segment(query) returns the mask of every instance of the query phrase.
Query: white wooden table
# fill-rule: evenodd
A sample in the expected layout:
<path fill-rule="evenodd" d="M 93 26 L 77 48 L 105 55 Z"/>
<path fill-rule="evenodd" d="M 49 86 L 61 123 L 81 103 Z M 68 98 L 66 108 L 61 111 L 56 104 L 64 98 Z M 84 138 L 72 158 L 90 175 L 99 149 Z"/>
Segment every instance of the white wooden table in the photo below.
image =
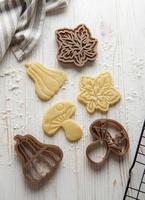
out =
<path fill-rule="evenodd" d="M 45 22 L 43 33 L 38 45 L 29 57 L 24 62 L 24 63 L 36 60 L 43 63 L 50 68 L 63 68 L 57 63 L 56 56 L 57 51 L 54 33 L 56 29 L 63 27 L 74 27 L 81 23 L 85 23 L 91 30 L 93 36 L 97 38 L 99 42 L 98 49 L 98 57 L 96 63 L 90 64 L 79 72 L 74 68 L 68 68 L 64 69 L 68 75 L 69 80 L 63 89 L 48 102 L 41 102 L 35 94 L 34 84 L 27 75 L 22 63 L 18 63 L 10 51 L 6 55 L 3 61 L 0 65 L 0 200 L 122 200 L 128 177 L 128 171 L 133 159 L 145 114 L 145 19 L 145 1 L 139 0 L 72 0 L 69 7 L 64 12 L 57 12 L 48 16 Z M 45 143 L 57 144 L 64 150 L 64 158 L 56 174 L 39 190 L 31 190 L 27 185 L 22 174 L 22 169 L 14 150 L 14 142 L 13 137 L 17 134 L 24 134 L 27 133 L 32 134 Z M 99 171 L 93 170 L 88 163 L 85 154 L 85 149 L 91 140 L 91 137 L 88 128 L 92 121 L 104 117 L 112 118 L 122 123 L 128 131 L 131 145 L 128 155 L 123 159 L 116 160 L 111 157 L 107 164 Z M 111 108 L 107 114 L 102 114 L 98 112 L 91 116 L 86 111 L 83 105 L 78 102 L 76 98 L 79 93 L 79 78 L 82 74 L 91 75 L 96 74 L 105 69 L 109 70 L 112 74 L 115 84 L 122 93 L 122 100 L 117 104 Z M 77 143 L 70 143 L 65 139 L 64 135 L 61 131 L 52 138 L 47 137 L 43 132 L 41 126 L 42 117 L 44 113 L 51 104 L 63 99 L 67 99 L 76 103 L 77 107 L 77 111 L 74 117 L 82 126 L 84 131 L 83 138 Z"/>

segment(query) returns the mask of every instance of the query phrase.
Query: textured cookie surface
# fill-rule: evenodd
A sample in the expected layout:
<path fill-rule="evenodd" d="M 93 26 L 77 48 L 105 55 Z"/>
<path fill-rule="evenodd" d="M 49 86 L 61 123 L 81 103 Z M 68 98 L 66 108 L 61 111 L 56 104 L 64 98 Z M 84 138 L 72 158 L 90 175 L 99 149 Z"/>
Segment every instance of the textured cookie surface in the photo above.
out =
<path fill-rule="evenodd" d="M 80 139 L 82 135 L 82 130 L 79 125 L 79 124 L 74 121 L 75 120 L 70 119 L 73 114 L 74 114 L 76 109 L 75 104 L 71 103 L 73 102 L 66 101 L 68 102 L 60 102 L 55 104 L 48 109 L 44 116 L 42 124 L 43 129 L 46 134 L 50 136 L 54 135 L 60 128 L 63 128 L 66 138 L 70 141 L 76 141 Z"/>
<path fill-rule="evenodd" d="M 70 102 L 59 102 L 49 107 L 49 108 L 45 114 L 43 120 L 43 128 L 46 134 L 47 133 L 49 135 L 53 135 L 55 134 L 57 130 L 61 128 L 64 121 L 69 119 L 75 112 L 76 109 L 74 104 Z"/>
<path fill-rule="evenodd" d="M 45 68 L 42 64 L 35 62 L 34 63 L 26 64 L 27 70 L 28 75 L 34 80 L 35 84 L 36 93 L 41 100 L 46 101 L 48 100 L 55 95 L 64 83 L 65 82 L 67 78 L 66 79 L 66 75 L 63 71 L 57 70 L 51 70 L 47 68 Z"/>
<path fill-rule="evenodd" d="M 82 76 L 80 80 L 80 95 L 78 96 L 78 100 L 83 103 L 86 107 L 87 111 L 90 113 L 94 113 L 96 109 L 104 112 L 108 111 L 110 105 L 111 105 L 119 101 L 121 97 L 121 96 L 118 90 L 114 87 L 111 75 L 109 72 L 103 72 L 96 76 L 97 77 Z"/>
<path fill-rule="evenodd" d="M 60 29 L 56 31 L 56 38 L 58 46 L 58 52 L 57 57 L 58 61 L 60 61 L 66 63 L 74 63 L 77 67 L 81 67 L 84 66 L 87 61 L 91 61 L 96 59 L 97 54 L 96 49 L 97 41 L 96 39 L 91 37 L 91 34 L 88 28 L 83 24 L 81 24 L 74 29 L 70 29 L 66 28 Z"/>

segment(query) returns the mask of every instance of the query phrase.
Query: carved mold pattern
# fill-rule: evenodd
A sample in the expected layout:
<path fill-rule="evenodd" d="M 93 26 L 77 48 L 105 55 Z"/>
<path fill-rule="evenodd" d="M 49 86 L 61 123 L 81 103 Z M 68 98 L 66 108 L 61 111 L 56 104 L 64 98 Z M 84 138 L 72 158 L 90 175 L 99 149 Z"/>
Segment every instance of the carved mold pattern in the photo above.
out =
<path fill-rule="evenodd" d="M 90 127 L 91 134 L 93 135 L 94 140 L 96 140 L 105 141 L 108 145 L 109 149 L 113 152 L 118 155 L 124 155 L 128 149 L 129 145 L 129 142 L 127 134 L 124 129 L 121 129 L 121 127 L 119 132 L 118 130 L 118 134 L 114 135 L 116 136 L 114 138 L 108 130 L 107 129 L 107 124 L 106 126 L 107 119 L 106 121 L 102 120 L 97 120 L 99 121 L 93 122 L 93 123 Z M 110 120 L 108 120 L 108 125 L 111 121 L 113 128 L 113 122 L 115 124 L 117 125 L 114 125 L 119 127 L 118 123 L 114 121 Z"/>
<path fill-rule="evenodd" d="M 97 41 L 96 39 L 91 37 L 91 34 L 88 28 L 83 24 L 81 24 L 74 29 L 70 29 L 66 28 L 60 29 L 56 31 L 56 38 L 58 46 L 58 52 L 57 57 L 58 61 L 60 61 L 66 63 L 73 63 L 77 66 L 80 67 L 84 66 L 87 61 L 91 61 L 96 59 L 97 54 L 96 49 Z"/>
<path fill-rule="evenodd" d="M 50 176 L 55 170 L 58 166 L 63 157 L 63 153 L 61 149 L 58 146 L 54 145 L 40 143 L 38 140 L 31 135 L 26 135 L 24 136 L 20 135 L 16 135 L 14 139 L 16 140 L 16 144 L 15 147 L 16 151 L 22 162 L 22 166 L 24 175 L 31 184 L 37 185 L 41 184 L 44 181 L 50 177 Z"/>

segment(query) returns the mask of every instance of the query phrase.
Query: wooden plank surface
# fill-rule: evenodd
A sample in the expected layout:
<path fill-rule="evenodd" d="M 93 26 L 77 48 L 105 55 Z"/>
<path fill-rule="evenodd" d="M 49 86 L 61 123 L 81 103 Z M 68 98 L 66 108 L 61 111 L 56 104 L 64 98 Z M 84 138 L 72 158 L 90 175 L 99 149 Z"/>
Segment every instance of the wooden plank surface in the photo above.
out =
<path fill-rule="evenodd" d="M 145 114 L 145 20 L 145 1 L 139 0 L 76 0 L 72 0 L 69 7 L 65 10 L 49 14 L 46 19 L 42 36 L 37 46 L 30 56 L 22 63 L 18 63 L 9 50 L 0 66 L 0 200 L 69 200 L 121 200 L 126 186 L 129 168 L 133 159 Z M 62 27 L 74 27 L 81 23 L 86 24 L 90 29 L 92 33 L 99 40 L 98 49 L 98 57 L 95 63 L 91 64 L 79 71 L 74 68 L 66 68 L 64 69 L 68 75 L 68 80 L 64 87 L 49 102 L 41 102 L 35 94 L 34 85 L 27 75 L 23 63 L 30 62 L 36 60 L 43 63 L 50 68 L 64 68 L 56 61 L 56 55 L 57 51 L 55 37 L 55 30 Z M 13 137 L 17 134 L 31 133 L 45 143 L 57 144 L 64 150 L 64 158 L 57 172 L 47 184 L 39 190 L 31 190 L 25 182 L 22 173 L 21 166 L 14 151 L 14 142 Z M 88 128 L 92 121 L 104 117 L 112 118 L 117 120 L 123 124 L 128 131 L 131 145 L 128 155 L 123 159 L 117 159 L 110 158 L 108 162 L 100 171 L 96 171 L 91 168 L 85 156 L 85 148 L 90 143 L 91 139 Z M 115 84 L 122 94 L 122 100 L 110 109 L 108 113 L 104 114 L 97 112 L 91 116 L 87 113 L 83 105 L 76 100 L 79 93 L 79 77 L 84 74 L 89 75 L 93 75 L 105 69 L 109 70 L 112 74 Z M 81 125 L 84 131 L 83 137 L 79 142 L 72 144 L 65 140 L 62 130 L 52 138 L 47 137 L 43 132 L 41 126 L 42 117 L 44 113 L 51 104 L 63 99 L 67 99 L 76 103 L 77 107 L 77 111 L 74 117 Z"/>

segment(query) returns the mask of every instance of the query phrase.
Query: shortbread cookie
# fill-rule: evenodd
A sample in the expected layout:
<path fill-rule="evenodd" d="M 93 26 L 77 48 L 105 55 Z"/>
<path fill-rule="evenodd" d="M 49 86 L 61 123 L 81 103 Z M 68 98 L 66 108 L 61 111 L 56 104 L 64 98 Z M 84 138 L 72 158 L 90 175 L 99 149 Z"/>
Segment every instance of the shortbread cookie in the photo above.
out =
<path fill-rule="evenodd" d="M 87 61 L 91 61 L 96 59 L 97 54 L 96 49 L 97 41 L 96 39 L 91 37 L 91 34 L 88 28 L 83 24 L 82 24 L 73 29 L 64 28 L 56 30 L 56 38 L 58 46 L 58 52 L 57 57 L 58 61 L 60 61 L 64 63 L 74 63 L 77 67 L 81 67 L 84 66 Z"/>
<path fill-rule="evenodd" d="M 108 111 L 110 105 L 114 104 L 120 100 L 121 96 L 121 95 L 117 89 L 113 86 L 113 83 L 111 75 L 109 72 L 103 72 L 96 76 L 97 77 L 82 76 L 80 80 L 80 95 L 78 96 L 78 100 L 83 103 L 86 107 L 87 111 L 90 113 L 94 113 L 96 109 L 104 112 Z"/>
<path fill-rule="evenodd" d="M 53 97 L 58 91 L 62 86 L 66 80 L 66 75 L 63 71 L 57 70 L 52 70 L 45 68 L 42 64 L 35 62 L 34 63 L 26 64 L 25 65 L 27 68 L 27 72 L 30 77 L 34 80 L 35 84 L 36 92 L 38 96 L 41 100 L 46 101 Z"/>
<path fill-rule="evenodd" d="M 61 127 L 62 129 L 63 127 L 66 138 L 70 141 L 75 141 L 79 140 L 82 136 L 82 130 L 79 125 L 79 124 L 74 121 L 75 120 L 70 119 L 73 114 L 74 114 L 76 109 L 75 105 L 71 102 L 59 102 L 50 107 L 45 114 L 43 120 L 42 124 L 44 132 L 49 136 L 51 136 L 55 134 Z"/>

